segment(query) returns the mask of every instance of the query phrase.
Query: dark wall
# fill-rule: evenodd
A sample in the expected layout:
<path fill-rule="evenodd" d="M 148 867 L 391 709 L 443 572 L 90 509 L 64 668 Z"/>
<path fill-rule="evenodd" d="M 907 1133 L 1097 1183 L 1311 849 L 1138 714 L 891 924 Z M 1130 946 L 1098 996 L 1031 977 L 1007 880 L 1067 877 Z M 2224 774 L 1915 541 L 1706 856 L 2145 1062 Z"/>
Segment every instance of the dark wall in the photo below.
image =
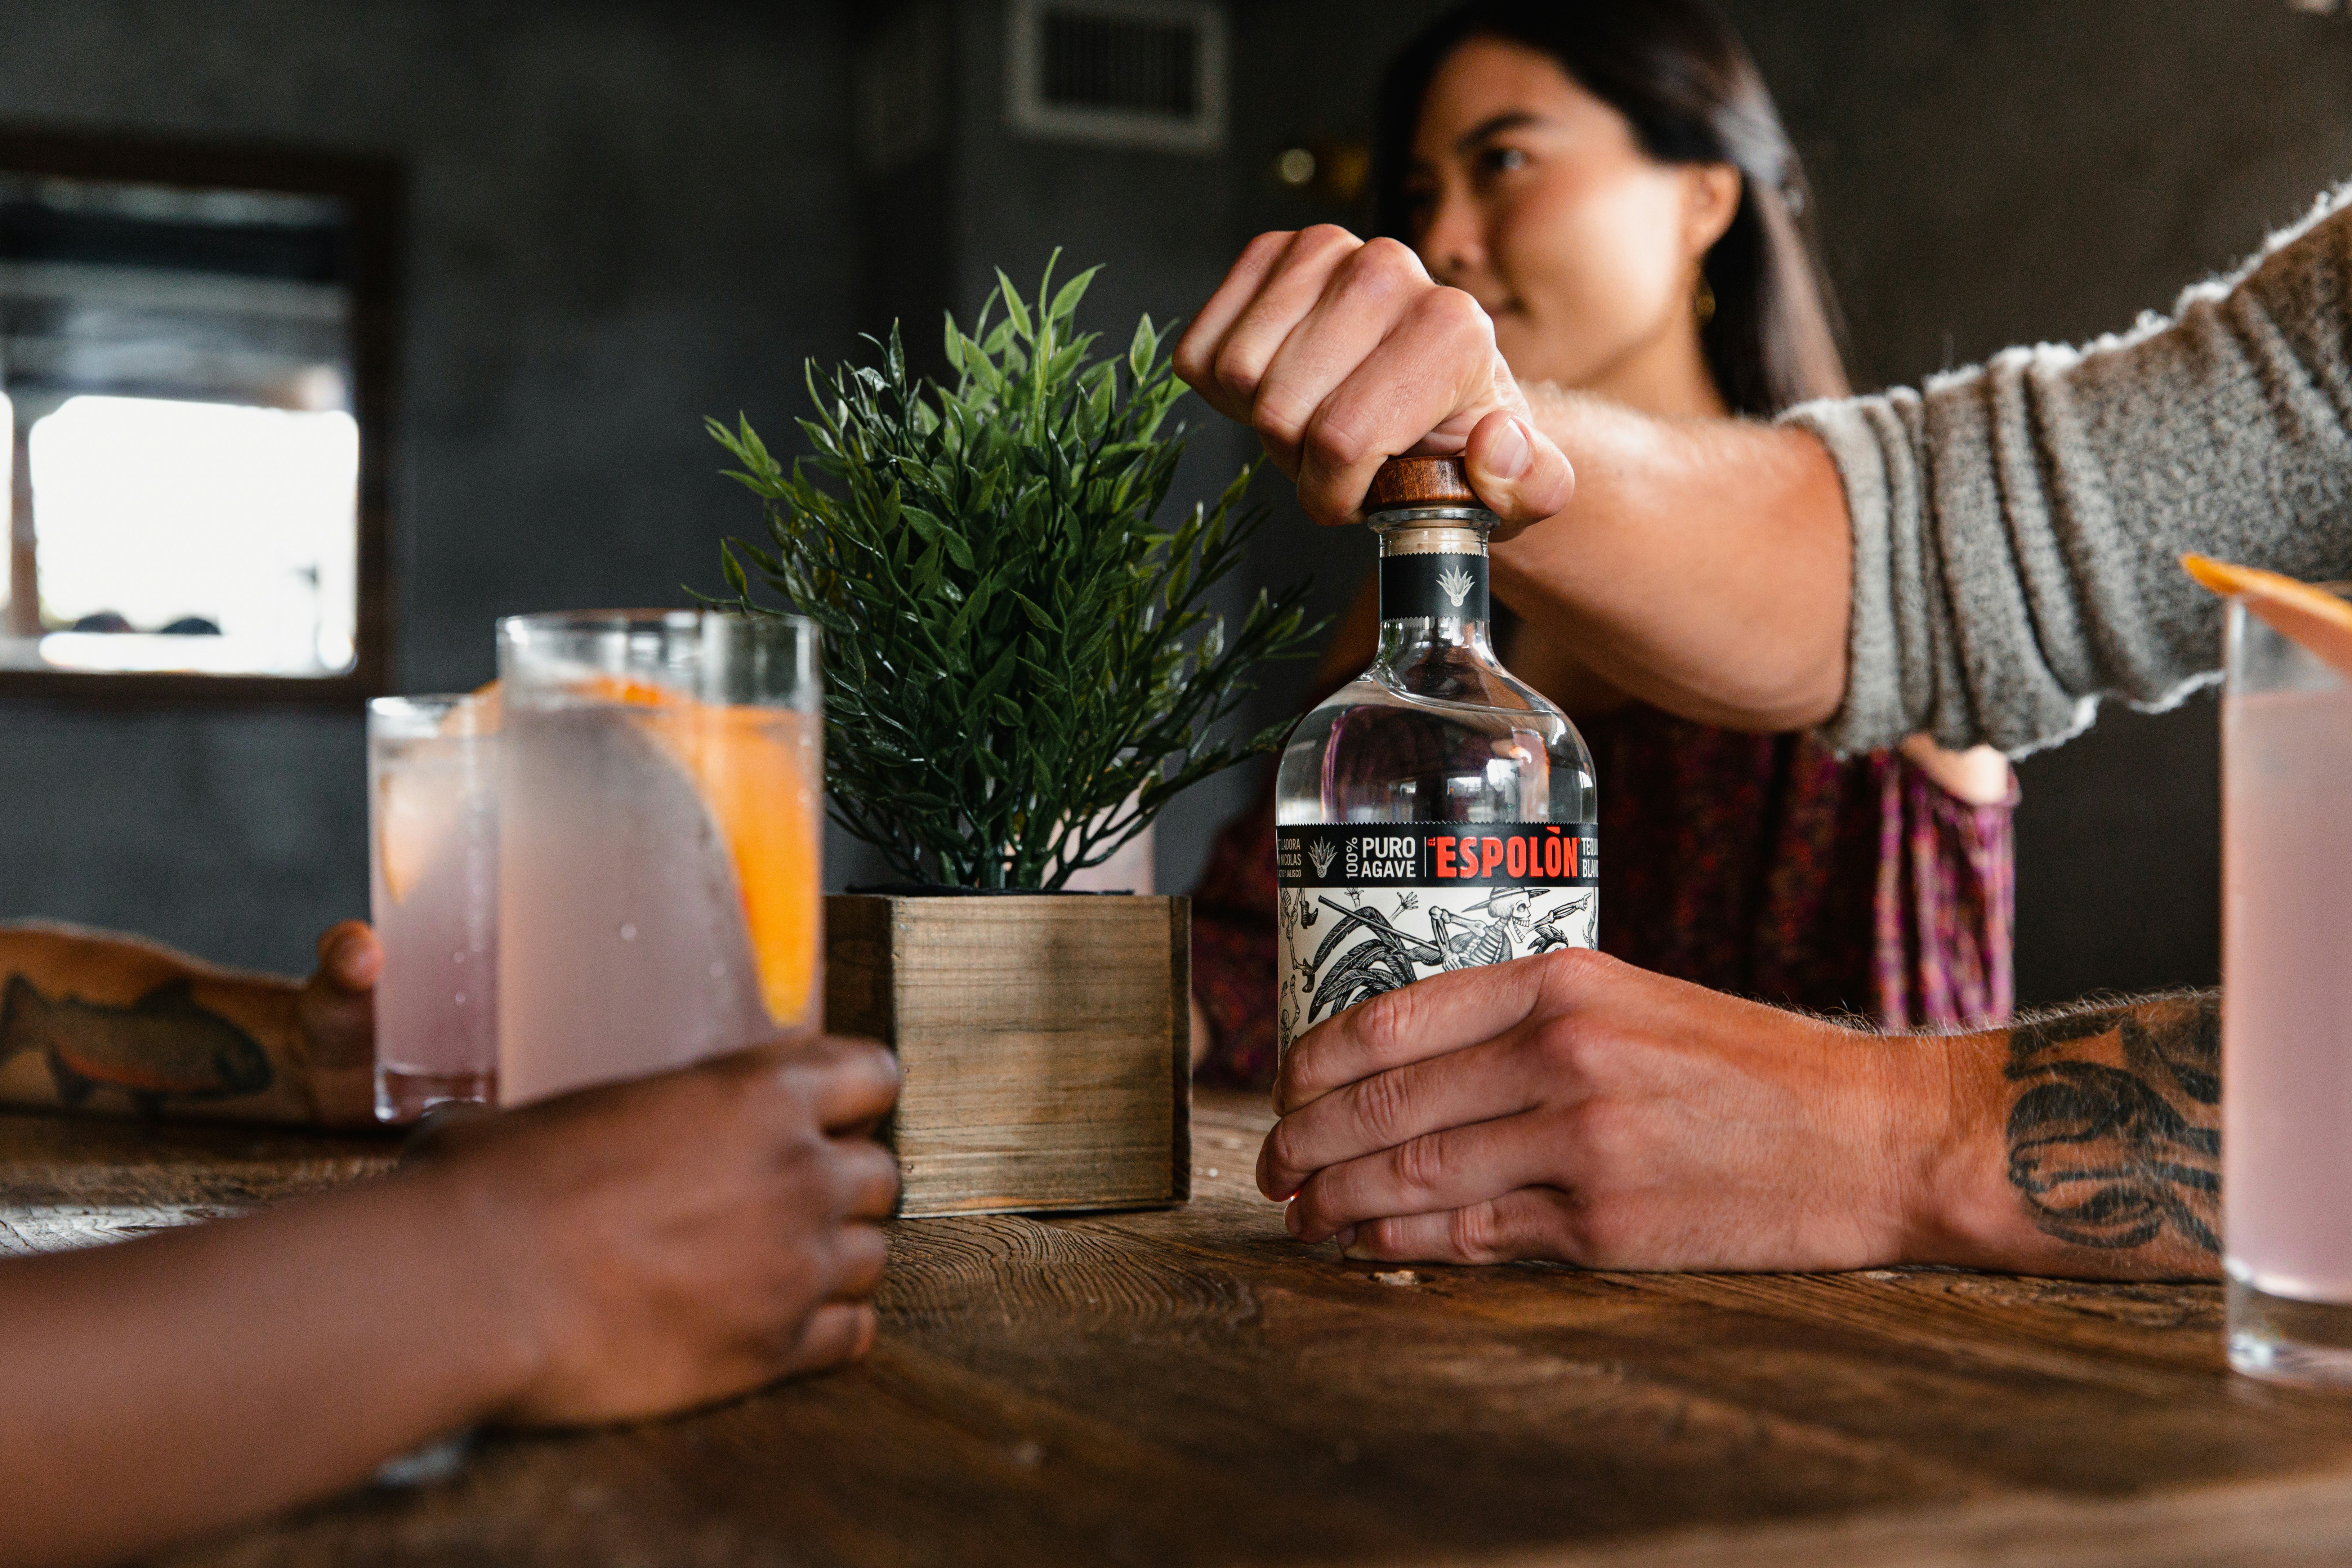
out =
<path fill-rule="evenodd" d="M 359 149 L 398 155 L 409 172 L 403 410 L 395 491 L 400 689 L 469 687 L 492 674 L 492 616 L 531 608 L 684 601 L 680 584 L 716 588 L 716 540 L 752 521 L 749 499 L 723 480 L 699 418 L 745 406 L 765 426 L 783 426 L 803 355 L 849 347 L 845 51 L 831 5 L 483 3 L 479 0 L 16 1 L 0 40 L 0 119 Z M 299 970 L 325 923 L 366 910 L 362 744 L 356 713 L 100 713 L 0 704 L 0 918 L 39 915 L 141 929 L 221 961 Z"/>
<path fill-rule="evenodd" d="M 772 433 L 788 427 L 803 354 L 839 357 L 872 318 L 859 220 L 875 210 L 850 144 L 853 36 L 877 8 L 824 4 L 238 0 L 193 7 L 158 0 L 17 0 L 0 52 L 0 118 L 320 143 L 397 153 L 411 172 L 404 413 L 397 489 L 404 688 L 467 685 L 489 674 L 489 618 L 517 608 L 677 598 L 677 584 L 709 584 L 715 539 L 752 521 L 713 468 L 698 418 L 742 407 Z M 2179 286 L 2240 256 L 2352 164 L 2352 29 L 2268 0 L 1731 0 L 1812 166 L 1862 384 L 1904 383 L 2015 341 L 2082 338 L 2168 303 Z M 365 904 L 361 751 L 356 716 L 79 713 L 0 705 L 0 917 L 39 913 L 146 929 L 216 958 L 295 969 L 319 927 Z M 1056 241 L 1077 261 L 1108 260 L 1092 321 L 1122 330 L 1139 309 L 1171 319 L 1197 305 L 1249 232 L 1353 215 L 1281 192 L 1266 174 L 1275 151 L 1311 133 L 1362 134 L 1378 65 L 1437 5 L 1409 0 L 1259 0 L 1234 6 L 1234 134 L 1220 156 L 1105 151 L 1019 140 L 1003 130 L 996 0 L 952 5 L 952 110 L 930 194 L 940 222 L 905 238 L 900 273 L 969 311 L 997 262 L 1027 278 Z M 2022 769 L 2020 977 L 2030 999 L 2213 976 L 2216 819 L 2211 706 L 2153 720 L 2113 710 L 2091 735 Z M 1268 484 L 1281 515 L 1254 563 L 1266 582 L 1316 571 L 1327 605 L 1344 600 L 1370 557 L 1361 538 L 1308 530 Z M 1187 885 L 1214 825 L 1252 787 L 1237 774 L 1178 806 L 1161 832 L 1161 885 Z M 1206 415 L 1184 488 L 1213 489 L 1248 449 Z M 1254 717 L 1284 711 L 1305 675 L 1287 671 Z"/>
<path fill-rule="evenodd" d="M 1770 81 L 1813 175 L 1832 273 L 1844 299 L 1858 385 L 1904 384 L 2016 342 L 2084 340 L 2169 304 L 2181 286 L 2238 259 L 2352 169 L 2352 26 L 2290 10 L 2284 0 L 1724 0 Z M 2021 767 L 2019 977 L 2023 999 L 2053 1002 L 2095 989 L 2210 983 L 2218 976 L 2217 745 L 2212 700 L 2204 696 L 2161 718 L 2109 706 L 2095 731 Z M 1283 142 L 1321 133 L 1364 134 L 1378 63 L 1440 5 L 1396 0 L 1316 0 L 1251 12 L 1244 53 L 1252 224 L 1263 228 L 1350 216 L 1278 195 L 1257 170 Z M 1315 552 L 1346 580 L 1354 553 L 1343 541 L 1315 540 Z"/>

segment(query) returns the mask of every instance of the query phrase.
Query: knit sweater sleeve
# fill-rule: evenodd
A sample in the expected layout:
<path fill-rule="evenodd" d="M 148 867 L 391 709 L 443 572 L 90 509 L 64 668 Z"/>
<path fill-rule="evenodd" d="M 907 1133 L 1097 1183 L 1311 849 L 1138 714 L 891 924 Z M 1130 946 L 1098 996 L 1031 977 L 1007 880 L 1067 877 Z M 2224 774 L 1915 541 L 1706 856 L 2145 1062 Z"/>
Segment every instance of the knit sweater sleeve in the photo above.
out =
<path fill-rule="evenodd" d="M 1914 390 L 1801 405 L 1783 416 L 1824 440 L 1843 479 L 1853 524 L 1853 574 L 1847 693 L 1826 737 L 1843 752 L 1879 747 L 1923 731 L 1948 747 L 1989 742 L 2017 755 L 2065 740 L 2090 723 L 2105 695 L 2160 710 L 2211 679 L 2220 656 L 2220 605 L 2182 574 L 2177 557 L 2190 550 L 2319 581 L 2352 576 L 2352 187 L 2347 187 L 2236 273 L 2189 289 L 2172 314 L 2083 348 L 2018 348 Z"/>

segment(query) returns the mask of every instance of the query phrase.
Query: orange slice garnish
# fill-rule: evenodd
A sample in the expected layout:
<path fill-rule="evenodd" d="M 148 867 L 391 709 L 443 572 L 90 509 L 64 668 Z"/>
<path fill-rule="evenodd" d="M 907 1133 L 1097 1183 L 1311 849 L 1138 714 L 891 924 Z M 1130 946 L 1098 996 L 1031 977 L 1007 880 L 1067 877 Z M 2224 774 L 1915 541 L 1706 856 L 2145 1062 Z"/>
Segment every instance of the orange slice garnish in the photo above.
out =
<path fill-rule="evenodd" d="M 816 719 L 790 710 L 744 706 L 701 705 L 695 777 L 732 854 L 764 999 L 772 1021 L 786 1028 L 809 1020 L 820 934 L 821 903 Z"/>
<path fill-rule="evenodd" d="M 457 827 L 462 805 L 446 777 L 430 777 L 396 766 L 380 774 L 375 817 L 379 858 L 387 894 L 395 905 L 403 904 Z M 468 700 L 453 707 L 442 720 L 438 732 L 443 739 L 495 733 L 499 712 L 495 681 L 469 695 Z"/>
<path fill-rule="evenodd" d="M 650 710 L 640 719 L 644 730 L 689 779 L 730 854 L 763 1000 L 772 1021 L 787 1028 L 809 1020 L 820 938 L 821 900 L 816 719 L 784 709 L 705 703 L 648 682 L 598 674 L 583 684 L 600 700 Z"/>
<path fill-rule="evenodd" d="M 2352 605 L 2325 590 L 2274 572 L 2228 563 L 2196 554 L 2182 555 L 2181 565 L 2199 584 L 2218 594 L 2243 598 L 2249 609 L 2283 636 L 2286 637 L 2346 677 L 2352 679 Z"/>
<path fill-rule="evenodd" d="M 379 862 L 387 895 L 394 905 L 404 904 L 456 828 L 459 805 L 442 782 L 392 767 L 379 775 L 376 821 Z"/>
<path fill-rule="evenodd" d="M 499 727 L 503 711 L 499 682 L 494 679 L 472 690 L 467 702 L 458 710 L 467 727 L 463 732 L 476 734 L 495 733 Z"/>

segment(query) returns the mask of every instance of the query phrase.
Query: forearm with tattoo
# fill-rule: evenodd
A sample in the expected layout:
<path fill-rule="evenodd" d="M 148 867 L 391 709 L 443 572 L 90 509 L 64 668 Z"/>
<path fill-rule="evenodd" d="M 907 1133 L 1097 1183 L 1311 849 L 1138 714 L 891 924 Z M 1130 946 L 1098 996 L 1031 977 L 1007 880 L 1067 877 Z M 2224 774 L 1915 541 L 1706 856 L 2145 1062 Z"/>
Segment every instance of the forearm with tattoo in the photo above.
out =
<path fill-rule="evenodd" d="M 144 942 L 63 927 L 0 927 L 0 1105 L 51 1105 L 104 1112 L 302 1122 L 350 1120 L 322 1103 L 323 1071 L 348 1064 L 324 1061 L 301 1027 L 298 987 L 290 982 L 224 971 Z M 362 1059 L 343 1076 L 357 1078 L 365 1072 Z"/>
<path fill-rule="evenodd" d="M 2007 1179 L 2032 1225 L 2046 1236 L 2072 1246 L 2134 1255 L 2124 1271 L 2211 1272 L 2220 1250 L 2220 994 L 2210 992 L 2153 998 L 2096 1010 L 2059 1013 L 2019 1022 L 2008 1033 L 2003 1079 L 2011 1095 L 2005 1121 Z"/>

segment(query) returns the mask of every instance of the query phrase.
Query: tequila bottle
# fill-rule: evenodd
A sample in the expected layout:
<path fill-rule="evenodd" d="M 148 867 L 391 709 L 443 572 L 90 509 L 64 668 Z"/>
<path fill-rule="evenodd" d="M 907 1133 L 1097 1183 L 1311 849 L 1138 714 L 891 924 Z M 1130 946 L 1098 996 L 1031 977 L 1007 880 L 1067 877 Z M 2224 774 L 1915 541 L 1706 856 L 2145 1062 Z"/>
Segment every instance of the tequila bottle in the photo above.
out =
<path fill-rule="evenodd" d="M 1367 499 L 1368 523 L 1380 541 L 1381 644 L 1371 667 L 1300 720 L 1286 744 L 1277 773 L 1278 1012 L 1281 1047 L 1353 1004 L 1435 973 L 1497 963 L 1559 947 L 1595 946 L 1598 911 L 1597 798 L 1589 750 L 1564 713 L 1499 665 L 1490 642 L 1486 536 L 1498 519 L 1478 504 L 1457 458 L 1391 458 L 1381 470 Z"/>

